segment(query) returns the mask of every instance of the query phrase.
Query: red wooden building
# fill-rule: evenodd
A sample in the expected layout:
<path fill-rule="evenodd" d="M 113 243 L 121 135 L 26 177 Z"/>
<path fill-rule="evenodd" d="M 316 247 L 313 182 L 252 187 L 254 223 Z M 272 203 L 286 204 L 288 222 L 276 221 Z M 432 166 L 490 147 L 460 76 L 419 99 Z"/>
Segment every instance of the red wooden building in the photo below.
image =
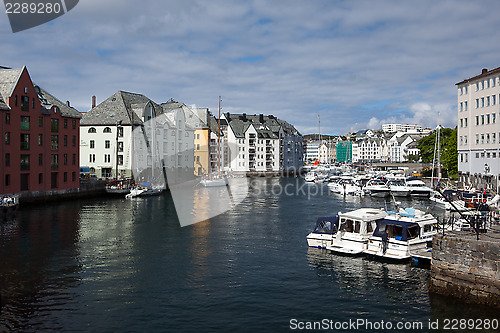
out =
<path fill-rule="evenodd" d="M 62 102 L 33 83 L 26 67 L 19 69 L 11 69 L 0 67 L 0 128 L 3 134 L 3 138 L 0 147 L 0 154 L 2 161 L 0 168 L 0 194 L 27 194 L 32 195 L 48 193 L 64 193 L 79 188 L 79 126 L 81 115 L 67 103 Z"/>

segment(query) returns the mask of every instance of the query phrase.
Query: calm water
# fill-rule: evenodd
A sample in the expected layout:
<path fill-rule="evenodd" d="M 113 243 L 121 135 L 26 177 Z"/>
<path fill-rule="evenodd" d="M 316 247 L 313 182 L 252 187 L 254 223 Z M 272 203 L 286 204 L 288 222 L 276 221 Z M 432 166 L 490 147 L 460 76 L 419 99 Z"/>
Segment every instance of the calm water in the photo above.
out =
<path fill-rule="evenodd" d="M 251 195 L 235 208 L 208 221 L 180 228 L 171 196 L 133 200 L 99 199 L 32 207 L 20 211 L 15 222 L 0 225 L 0 287 L 3 307 L 0 316 L 0 331 L 41 332 L 50 331 L 85 332 L 278 332 L 290 330 L 290 320 L 305 321 L 319 321 L 325 319 L 341 322 L 360 319 L 372 322 L 388 321 L 423 322 L 423 331 L 428 331 L 428 321 L 449 318 L 494 318 L 494 311 L 434 296 L 430 298 L 427 290 L 429 270 L 402 264 L 390 264 L 359 258 L 336 256 L 321 250 L 308 248 L 305 237 L 314 227 L 316 217 L 365 206 L 382 207 L 386 205 L 383 200 L 366 198 L 345 198 L 329 193 L 326 186 L 304 185 L 300 179 L 262 179 L 253 180 Z M 413 201 L 405 204 L 423 207 L 430 205 L 425 201 Z M 286 185 L 291 197 L 279 192 Z"/>

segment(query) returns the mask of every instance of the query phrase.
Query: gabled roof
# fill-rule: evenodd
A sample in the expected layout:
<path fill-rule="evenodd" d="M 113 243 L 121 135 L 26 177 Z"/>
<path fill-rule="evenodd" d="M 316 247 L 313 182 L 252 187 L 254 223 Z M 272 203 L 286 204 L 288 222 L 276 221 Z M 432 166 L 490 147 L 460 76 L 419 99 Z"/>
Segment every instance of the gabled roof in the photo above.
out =
<path fill-rule="evenodd" d="M 0 69 L 0 94 L 3 98 L 4 102 L 12 95 L 13 91 L 16 86 L 19 79 L 22 73 L 26 66 L 21 67 L 23 68 L 13 69 L 3 69 L 5 68 Z"/>
<path fill-rule="evenodd" d="M 123 125 L 141 125 L 143 122 L 134 110 L 143 109 L 147 103 L 152 103 L 155 108 L 155 113 L 160 111 L 161 107 L 142 94 L 137 94 L 123 91 L 119 91 L 83 115 L 81 122 L 81 125 L 116 125 L 119 121 Z"/>

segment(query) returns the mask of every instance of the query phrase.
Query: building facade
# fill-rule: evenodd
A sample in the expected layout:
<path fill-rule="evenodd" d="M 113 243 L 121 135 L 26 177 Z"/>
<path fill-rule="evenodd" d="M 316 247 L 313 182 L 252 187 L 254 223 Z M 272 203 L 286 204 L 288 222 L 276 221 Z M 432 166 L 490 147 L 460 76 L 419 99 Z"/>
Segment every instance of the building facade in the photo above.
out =
<path fill-rule="evenodd" d="M 473 179 L 482 178 L 490 178 L 494 175 L 498 177 L 500 170 L 500 127 L 498 126 L 500 90 L 500 67 L 492 70 L 483 69 L 481 73 L 456 84 L 457 88 L 457 111 L 458 117 L 457 129 L 458 170 L 461 179 L 465 184 L 478 183 Z"/>
<path fill-rule="evenodd" d="M 81 114 L 69 106 L 69 102 L 64 103 L 33 83 L 26 67 L 19 69 L 0 68 L 0 111 L 2 115 L 0 121 L 4 139 L 0 149 L 0 153 L 3 159 L 1 166 L 1 192 L 28 195 L 33 192 L 38 193 L 56 194 L 79 190 L 79 130 Z"/>

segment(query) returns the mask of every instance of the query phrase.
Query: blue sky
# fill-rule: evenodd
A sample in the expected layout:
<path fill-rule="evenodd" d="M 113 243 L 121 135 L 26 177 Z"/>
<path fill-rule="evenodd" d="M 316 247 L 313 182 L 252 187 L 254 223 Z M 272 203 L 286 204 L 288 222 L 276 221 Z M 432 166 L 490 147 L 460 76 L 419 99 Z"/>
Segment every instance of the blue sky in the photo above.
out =
<path fill-rule="evenodd" d="M 74 9 L 51 23 L 13 34 L 5 12 L 0 27 L 0 39 L 3 45 L 0 65 L 12 67 L 27 66 L 34 81 L 63 101 L 69 100 L 79 111 L 89 111 L 91 104 L 91 96 L 96 94 L 98 103 L 120 90 L 144 94 L 159 104 L 172 98 L 190 105 L 209 108 L 216 113 L 220 94 L 224 112 L 259 114 L 273 114 L 292 123 L 304 134 L 318 132 L 318 113 L 321 118 L 321 133 L 340 134 L 366 128 L 380 129 L 384 122 L 417 123 L 426 127 L 435 127 L 440 112 L 440 123 L 449 128 L 456 125 L 456 83 L 480 73 L 482 68 L 492 69 L 500 66 L 499 21 L 500 2 L 496 0 L 470 1 L 360 1 L 313 0 L 225 1 L 82 0 Z"/>

